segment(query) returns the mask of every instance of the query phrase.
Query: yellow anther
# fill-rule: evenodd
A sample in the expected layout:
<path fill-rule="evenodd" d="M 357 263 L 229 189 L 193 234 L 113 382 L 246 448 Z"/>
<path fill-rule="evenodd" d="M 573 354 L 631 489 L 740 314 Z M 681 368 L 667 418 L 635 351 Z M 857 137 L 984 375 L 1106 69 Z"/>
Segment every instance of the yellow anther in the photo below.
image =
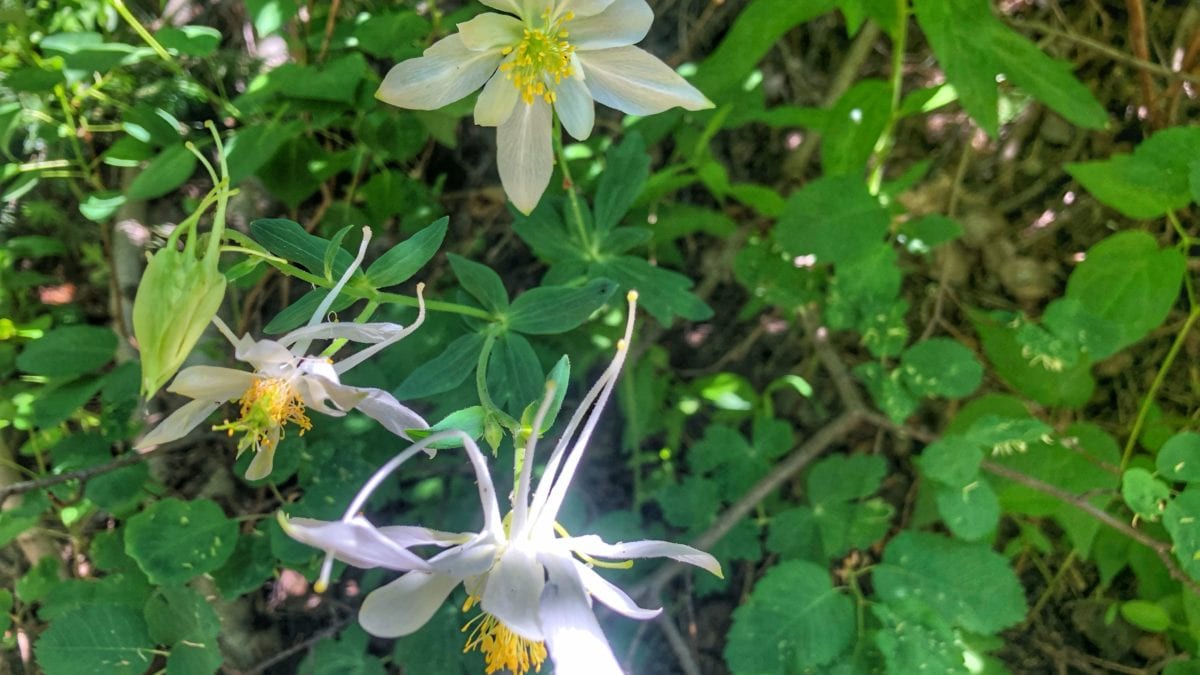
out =
<path fill-rule="evenodd" d="M 246 434 L 238 444 L 239 454 L 252 446 L 257 451 L 260 447 L 271 447 L 275 430 L 281 431 L 289 423 L 295 423 L 300 429 L 300 435 L 311 428 L 311 422 L 306 413 L 306 408 L 299 393 L 287 378 L 256 378 L 240 398 L 241 415 L 238 420 L 214 426 L 213 430 L 224 430 L 231 436 L 236 432 Z"/>
<path fill-rule="evenodd" d="M 469 634 L 463 652 L 478 649 L 485 657 L 485 672 L 489 675 L 505 670 L 514 675 L 524 675 L 530 671 L 540 672 L 541 667 L 547 656 L 547 652 L 544 642 L 531 640 L 518 635 L 494 616 L 486 612 L 482 612 L 477 616 L 471 619 L 463 626 L 462 631 Z M 462 607 L 465 612 L 475 605 L 476 600 L 472 595 Z"/>
<path fill-rule="evenodd" d="M 575 49 L 566 39 L 568 33 L 562 26 L 574 16 L 570 12 L 554 20 L 548 10 L 542 16 L 545 25 L 541 28 L 526 26 L 519 42 L 501 50 L 505 56 L 512 54 L 511 58 L 499 67 L 506 74 L 527 104 L 532 104 L 535 98 L 542 98 L 548 103 L 553 103 L 558 99 L 551 87 L 561 83 L 563 79 L 574 74 L 571 62 Z"/>

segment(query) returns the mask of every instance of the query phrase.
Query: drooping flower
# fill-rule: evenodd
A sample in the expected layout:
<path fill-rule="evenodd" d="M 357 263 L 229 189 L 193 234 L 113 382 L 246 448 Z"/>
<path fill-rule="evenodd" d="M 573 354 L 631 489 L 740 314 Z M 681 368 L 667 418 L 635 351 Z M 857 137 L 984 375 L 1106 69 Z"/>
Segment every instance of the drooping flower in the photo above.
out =
<path fill-rule="evenodd" d="M 379 389 L 348 386 L 340 383 L 340 375 L 410 334 L 423 322 L 425 314 L 421 285 L 417 286 L 418 317 L 408 328 L 392 323 L 321 322 L 332 303 L 363 261 L 371 229 L 363 228 L 363 241 L 354 260 L 305 325 L 275 340 L 254 340 L 247 334 L 238 339 L 219 317 L 213 316 L 213 323 L 235 348 L 235 358 L 253 366 L 253 372 L 214 366 L 192 366 L 180 372 L 167 390 L 195 399 L 176 410 L 140 441 L 138 448 L 165 443 L 183 437 L 202 422 L 222 404 L 236 399 L 240 404 L 240 416 L 213 428 L 242 436 L 238 444 L 238 455 L 252 448 L 255 453 L 245 475 L 250 481 L 265 478 L 272 470 L 274 453 L 287 425 L 294 424 L 301 435 L 312 426 L 306 411 L 310 408 L 327 415 L 340 416 L 355 408 L 382 423 L 388 430 L 408 440 L 407 430 L 429 428 L 424 419 L 397 401 L 390 393 Z M 337 363 L 327 358 L 306 355 L 312 341 L 343 339 L 370 345 Z"/>
<path fill-rule="evenodd" d="M 403 108 L 429 110 L 443 107 L 482 87 L 474 112 L 476 124 L 497 127 L 498 168 L 505 191 L 518 209 L 527 214 L 536 206 L 552 175 L 552 108 L 571 137 L 585 140 L 593 130 L 595 101 L 634 115 L 654 114 L 676 106 L 689 110 L 709 109 L 713 104 L 701 93 L 654 56 L 633 45 L 645 38 L 654 16 L 645 0 L 480 0 L 484 4 L 508 14 L 485 13 L 458 25 L 459 32 L 436 42 L 420 56 L 392 67 L 375 95 L 383 101 Z"/>
<path fill-rule="evenodd" d="M 464 651 L 478 649 L 484 654 L 487 674 L 507 670 L 516 675 L 539 670 L 548 655 L 561 675 L 616 675 L 622 672 L 592 611 L 593 599 L 630 618 L 647 619 L 658 615 L 662 609 L 643 609 L 626 593 L 593 570 L 599 558 L 618 559 L 666 557 L 721 574 L 719 563 L 709 554 L 682 544 L 649 540 L 610 544 L 595 535 L 571 536 L 557 524 L 556 517 L 600 415 L 617 381 L 631 338 L 635 294 L 630 294 L 630 319 L 613 361 L 582 401 L 552 452 L 536 489 L 531 486 L 536 434 L 530 434 L 512 497 L 512 511 L 502 518 L 484 455 L 467 435 L 459 433 L 475 470 L 483 509 L 483 528 L 478 532 L 451 534 L 413 527 L 374 527 L 357 512 L 384 477 L 428 443 L 417 444 L 385 465 L 361 490 L 340 521 L 327 522 L 301 518 L 282 520 L 290 536 L 327 552 L 318 587 L 326 586 L 333 558 L 361 567 L 382 567 L 407 571 L 401 577 L 367 594 L 359 614 L 360 625 L 371 634 L 382 637 L 408 636 L 426 623 L 457 585 L 463 584 L 469 596 L 463 611 L 480 610 L 463 628 L 468 640 Z M 445 549 L 422 562 L 414 561 L 408 548 L 430 544 Z M 553 396 L 547 393 L 531 428 L 540 429 Z"/>

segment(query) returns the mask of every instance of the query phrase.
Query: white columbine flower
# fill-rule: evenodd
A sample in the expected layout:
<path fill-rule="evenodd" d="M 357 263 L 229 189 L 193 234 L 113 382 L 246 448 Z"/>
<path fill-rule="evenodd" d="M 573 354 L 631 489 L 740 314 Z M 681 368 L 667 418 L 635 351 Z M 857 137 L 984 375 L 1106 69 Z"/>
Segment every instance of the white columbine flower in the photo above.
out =
<path fill-rule="evenodd" d="M 202 422 L 223 403 L 237 399 L 241 406 L 239 419 L 213 427 L 228 432 L 245 434 L 238 444 L 238 454 L 252 448 L 256 453 L 245 475 L 250 481 L 265 478 L 272 470 L 274 452 L 287 424 L 297 424 L 301 434 L 312 427 L 306 412 L 309 407 L 329 416 L 341 416 L 355 408 L 382 423 L 388 430 L 407 439 L 406 429 L 429 428 L 423 419 L 384 390 L 341 385 L 339 376 L 384 348 L 406 337 L 425 320 L 422 285 L 418 285 L 418 317 L 409 328 L 390 323 L 320 322 L 362 261 L 370 238 L 370 228 L 363 228 L 363 241 L 355 259 L 306 324 L 276 340 L 254 340 L 247 335 L 238 339 L 219 317 L 212 318 L 216 326 L 235 348 L 235 359 L 251 364 L 253 372 L 214 366 L 192 366 L 181 371 L 167 390 L 195 399 L 172 413 L 140 441 L 138 448 L 165 443 L 183 437 Z M 343 339 L 371 345 L 340 361 L 305 354 L 313 341 Z"/>
<path fill-rule="evenodd" d="M 677 106 L 690 110 L 708 109 L 714 104 L 661 61 L 634 45 L 646 36 L 654 16 L 645 0 L 480 0 L 484 4 L 509 14 L 485 13 L 458 25 L 459 32 L 436 42 L 419 57 L 397 64 L 387 75 L 375 96 L 388 103 L 408 109 L 435 110 L 456 101 L 483 86 L 474 111 L 476 124 L 497 127 L 498 168 L 505 191 L 518 209 L 527 214 L 536 206 L 552 175 L 551 106 L 570 135 L 582 141 L 590 135 L 594 121 L 594 100 L 632 115 L 649 115 Z"/>
<path fill-rule="evenodd" d="M 463 611 L 479 606 L 480 612 L 462 627 L 467 636 L 466 650 L 478 649 L 484 654 L 487 674 L 505 670 L 517 675 L 540 669 L 548 653 L 560 675 L 618 675 L 622 672 L 591 610 L 593 599 L 626 616 L 644 620 L 658 615 L 662 609 L 642 609 L 627 594 L 592 570 L 598 558 L 619 559 L 667 557 L 700 567 L 720 576 L 720 565 L 711 555 L 681 544 L 650 540 L 610 544 L 593 535 L 569 536 L 556 522 L 558 512 L 593 431 L 616 382 L 628 349 L 636 294 L 630 292 L 630 312 L 624 339 L 618 343 L 616 358 L 580 404 L 551 455 L 536 490 L 530 491 L 536 434 L 529 435 L 508 518 L 502 517 L 485 459 L 472 439 L 457 431 L 475 469 L 483 510 L 483 529 L 477 533 L 449 534 L 416 527 L 375 527 L 358 513 L 370 494 L 390 472 L 436 439 L 432 436 L 413 446 L 380 469 L 358 494 L 341 521 L 328 522 L 302 518 L 280 520 L 291 537 L 328 552 L 317 589 L 326 587 L 333 558 L 361 567 L 381 567 L 406 571 L 402 576 L 366 595 L 358 619 L 367 632 L 383 638 L 412 634 L 428 621 L 456 586 L 463 584 L 469 595 Z M 424 561 L 407 549 L 424 544 L 446 549 Z M 531 429 L 540 429 L 552 397 L 548 391 Z"/>

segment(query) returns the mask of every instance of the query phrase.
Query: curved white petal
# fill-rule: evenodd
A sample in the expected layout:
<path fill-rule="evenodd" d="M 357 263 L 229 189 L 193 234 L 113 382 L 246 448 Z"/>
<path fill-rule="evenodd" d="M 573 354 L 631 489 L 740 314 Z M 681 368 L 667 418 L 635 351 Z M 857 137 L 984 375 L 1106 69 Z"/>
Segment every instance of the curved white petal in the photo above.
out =
<path fill-rule="evenodd" d="M 415 429 L 428 429 L 429 425 L 422 417 L 412 410 L 398 402 L 396 398 L 388 392 L 377 389 L 358 389 L 367 394 L 356 404 L 355 408 L 382 424 L 387 430 L 405 439 L 409 439 L 406 430 Z"/>
<path fill-rule="evenodd" d="M 254 340 L 244 335 L 235 349 L 235 359 L 249 363 L 259 370 L 269 366 L 278 366 L 290 364 L 297 357 L 291 351 L 281 344 L 273 340 Z"/>
<path fill-rule="evenodd" d="M 193 399 L 217 402 L 223 402 L 239 398 L 254 382 L 256 378 L 253 373 L 234 369 L 212 366 L 192 366 L 181 371 L 167 390 Z"/>
<path fill-rule="evenodd" d="M 484 51 L 513 46 L 522 39 L 524 27 L 521 21 L 511 16 L 493 13 L 483 13 L 468 21 L 457 24 L 464 46 L 473 51 Z"/>
<path fill-rule="evenodd" d="M 359 613 L 359 624 L 371 635 L 386 638 L 393 638 L 411 634 L 423 626 L 434 614 L 460 580 L 442 575 L 413 571 L 405 574 L 396 580 L 378 588 L 366 596 Z"/>
<path fill-rule="evenodd" d="M 573 13 L 577 17 L 590 17 L 605 11 L 615 0 L 557 0 L 540 0 L 548 5 L 557 5 L 557 14 L 561 15 L 568 11 Z M 574 35 L 573 30 L 574 23 L 567 23 L 568 28 L 572 30 L 572 36 Z"/>
<path fill-rule="evenodd" d="M 642 540 L 631 542 L 619 542 L 615 544 L 608 544 L 596 535 L 585 535 L 576 537 L 557 539 L 554 544 L 571 551 L 576 551 L 589 556 L 613 559 L 630 559 L 664 557 L 702 568 L 719 577 L 724 578 L 718 561 L 709 554 L 687 545 L 657 540 Z"/>
<path fill-rule="evenodd" d="M 278 341 L 281 345 L 289 346 L 297 342 L 304 341 L 343 339 L 365 343 L 378 343 L 391 339 L 404 330 L 402 325 L 386 322 L 359 323 L 349 322 L 329 322 L 302 327 L 292 331 L 281 337 Z"/>
<path fill-rule="evenodd" d="M 539 641 L 544 638 L 538 620 L 538 602 L 545 584 L 544 570 L 532 553 L 519 548 L 509 547 L 496 562 L 488 575 L 481 600 L 483 610 L 493 615 L 516 633 L 530 640 Z"/>
<path fill-rule="evenodd" d="M 567 24 L 570 43 L 580 51 L 602 49 L 632 45 L 641 41 L 649 31 L 654 18 L 653 12 L 645 0 L 614 0 L 605 10 L 596 15 L 578 19 Z"/>
<path fill-rule="evenodd" d="M 281 518 L 280 523 L 285 533 L 298 541 L 333 554 L 335 558 L 356 567 L 368 569 L 378 567 L 395 570 L 425 570 L 430 567 L 424 560 L 375 527 L 361 515 L 346 521 L 323 521 L 300 517 L 289 519 Z"/>
<path fill-rule="evenodd" d="M 584 586 L 591 596 L 613 610 L 627 617 L 641 620 L 645 620 L 657 617 L 662 612 L 662 608 L 654 609 L 646 609 L 641 607 L 624 591 L 601 576 L 590 567 L 576 560 L 572 560 L 575 570 Z"/>
<path fill-rule="evenodd" d="M 379 533 L 396 543 L 406 548 L 415 546 L 430 545 L 444 547 L 462 545 L 469 541 L 476 536 L 475 533 L 456 533 L 436 530 L 418 526 L 385 526 L 376 528 Z"/>
<path fill-rule="evenodd" d="M 297 387 L 305 405 L 327 415 L 334 416 L 342 416 L 348 411 L 353 409 L 363 401 L 369 394 L 370 390 L 344 385 L 317 375 L 308 375 L 298 378 Z M 326 401 L 333 403 L 331 407 Z"/>
<path fill-rule="evenodd" d="M 637 47 L 627 46 L 615 48 L 579 52 L 578 57 L 583 66 L 587 85 L 596 101 L 630 114 L 645 115 L 657 113 L 676 106 L 689 110 L 700 110 L 714 107 L 705 96 L 657 58 Z"/>
<path fill-rule="evenodd" d="M 474 111 L 474 119 L 476 124 L 482 126 L 499 126 L 508 120 L 512 115 L 516 107 L 519 96 L 519 92 L 511 80 L 504 73 L 498 72 L 488 80 L 477 100 Z"/>
<path fill-rule="evenodd" d="M 564 675 L 620 675 L 622 671 L 590 607 L 587 591 L 584 587 L 571 560 L 564 556 L 549 554 L 541 556 L 549 577 L 540 601 L 540 613 L 547 647 L 555 666 L 555 672 Z"/>
<path fill-rule="evenodd" d="M 594 125 L 594 103 L 591 95 L 581 75 L 573 75 L 564 79 L 556 85 L 555 92 L 557 96 L 554 106 L 563 126 L 572 137 L 578 140 L 585 140 L 590 134 Z"/>
<path fill-rule="evenodd" d="M 480 0 L 481 4 L 502 11 L 516 15 L 520 15 L 522 11 L 522 5 L 520 0 Z"/>
<path fill-rule="evenodd" d="M 267 478 L 273 470 L 273 460 L 280 433 L 278 428 L 271 430 L 270 442 L 266 442 L 255 448 L 255 453 L 244 475 L 247 480 L 254 481 Z"/>
<path fill-rule="evenodd" d="M 536 206 L 549 183 L 553 170 L 553 157 L 551 141 L 551 107 L 538 97 L 532 104 L 518 103 L 509 119 L 497 128 L 497 149 L 499 174 L 505 191 L 514 205 L 523 213 L 529 214 Z"/>
<path fill-rule="evenodd" d="M 428 564 L 437 573 L 460 579 L 475 577 L 488 571 L 495 561 L 496 547 L 493 541 L 489 538 L 481 542 L 474 542 L 458 547 L 448 549 L 429 559 Z"/>
<path fill-rule="evenodd" d="M 137 444 L 136 448 L 140 449 L 173 441 L 183 437 L 204 421 L 221 403 L 203 400 L 195 400 L 183 405 L 166 418 Z"/>
<path fill-rule="evenodd" d="M 398 107 L 422 110 L 438 109 L 456 101 L 482 86 L 495 70 L 501 59 L 500 51 L 477 52 L 467 49 L 459 35 L 454 33 L 428 49 L 424 56 L 399 63 L 389 71 L 376 93 L 377 98 Z"/>

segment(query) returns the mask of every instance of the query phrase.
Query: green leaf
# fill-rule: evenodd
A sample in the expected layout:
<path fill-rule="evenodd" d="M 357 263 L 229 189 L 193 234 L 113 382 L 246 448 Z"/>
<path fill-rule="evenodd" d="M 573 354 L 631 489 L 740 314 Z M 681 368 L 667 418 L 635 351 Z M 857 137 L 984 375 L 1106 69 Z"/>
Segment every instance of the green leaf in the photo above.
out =
<path fill-rule="evenodd" d="M 984 351 L 1001 378 L 1016 390 L 1042 404 L 1050 406 L 1062 405 L 1073 408 L 1082 406 L 1091 396 L 1096 384 L 1090 373 L 1090 361 L 1082 358 L 1072 366 L 1049 364 L 1043 361 L 1029 361 L 1017 339 L 1017 332 L 1004 315 L 973 312 L 970 316 L 973 324 L 979 334 Z"/>
<path fill-rule="evenodd" d="M 253 175 L 270 160 L 287 140 L 296 136 L 303 131 L 303 123 L 297 120 L 284 123 L 276 120 L 272 120 L 238 129 L 225 143 L 226 159 L 229 170 L 231 184 L 236 186 L 249 176 Z"/>
<path fill-rule="evenodd" d="M 290 208 L 294 208 L 318 190 L 322 182 L 347 169 L 358 153 L 353 149 L 333 154 L 308 136 L 294 135 L 284 141 L 266 163 L 255 172 L 271 194 L 279 199 Z"/>
<path fill-rule="evenodd" d="M 900 228 L 897 240 L 912 254 L 927 254 L 940 245 L 955 240 L 963 234 L 963 227 L 955 220 L 936 214 L 929 214 L 905 222 Z"/>
<path fill-rule="evenodd" d="M 143 673 L 152 663 L 154 643 L 148 634 L 146 624 L 140 612 L 122 605 L 98 603 L 81 607 L 75 611 L 54 621 L 38 640 L 36 646 L 37 661 L 47 675 L 118 675 Z"/>
<path fill-rule="evenodd" d="M 399 399 L 404 400 L 427 397 L 453 389 L 463 382 L 476 367 L 485 339 L 484 335 L 477 333 L 471 333 L 460 337 L 450 343 L 442 353 L 415 369 L 394 393 Z"/>
<path fill-rule="evenodd" d="M 1106 160 L 1065 164 L 1066 170 L 1103 203 L 1132 218 L 1145 219 L 1160 217 L 1168 211 L 1184 208 L 1193 200 L 1190 184 L 1190 164 L 1200 153 L 1200 126 L 1178 126 L 1158 132 L 1137 146 L 1132 154 L 1117 154 Z"/>
<path fill-rule="evenodd" d="M 830 663 L 849 646 L 855 633 L 853 601 L 833 587 L 826 567 L 803 561 L 786 561 L 770 569 L 756 585 L 748 600 L 734 611 L 734 620 L 725 649 L 725 659 L 732 672 L 783 675 Z"/>
<path fill-rule="evenodd" d="M 194 590 L 185 586 L 169 586 L 160 588 L 147 601 L 144 608 L 144 616 L 152 639 L 159 644 L 171 645 L 184 641 L 201 644 L 215 640 L 220 630 L 220 622 L 215 611 L 205 599 Z"/>
<path fill-rule="evenodd" d="M 1157 521 L 1162 513 L 1171 494 L 1169 486 L 1155 478 L 1151 472 L 1138 466 L 1127 470 L 1122 476 L 1121 494 L 1126 503 L 1140 518 L 1151 521 Z"/>
<path fill-rule="evenodd" d="M 878 597 L 887 601 L 913 599 L 923 601 L 948 623 L 974 632 L 991 634 L 1013 625 L 1024 617 L 1026 609 L 1023 589 L 1007 561 L 985 544 L 968 544 L 930 533 L 903 531 L 892 540 L 884 551 L 883 563 L 876 567 L 873 579 Z"/>
<path fill-rule="evenodd" d="M 448 217 L 443 217 L 419 231 L 411 237 L 391 248 L 368 267 L 366 274 L 372 285 L 377 288 L 383 288 L 401 283 L 409 279 L 435 255 L 442 244 L 448 227 Z"/>
<path fill-rule="evenodd" d="M 262 331 L 268 335 L 276 335 L 288 332 L 308 322 L 316 310 L 328 295 L 331 290 L 323 288 L 317 288 L 308 292 L 284 308 L 269 321 Z M 337 313 L 353 305 L 359 299 L 342 293 L 329 308 L 328 313 Z"/>
<path fill-rule="evenodd" d="M 495 342 L 494 350 L 489 361 L 488 384 L 494 400 L 499 407 L 507 405 L 506 410 L 516 417 L 530 403 L 541 399 L 544 392 L 544 374 L 537 356 L 528 340 L 519 333 L 507 332 Z"/>
<path fill-rule="evenodd" d="M 639 305 L 649 313 L 663 326 L 669 326 L 676 316 L 692 321 L 702 321 L 713 317 L 713 310 L 691 291 L 693 281 L 680 273 L 652 265 L 642 258 L 631 256 L 621 256 L 602 263 L 593 264 L 589 270 L 592 277 L 605 277 L 617 280 L 622 290 L 637 290 L 639 294 Z"/>
<path fill-rule="evenodd" d="M 126 201 L 125 195 L 113 190 L 91 193 L 79 204 L 80 213 L 90 220 L 97 223 L 105 223 Z"/>
<path fill-rule="evenodd" d="M 563 333 L 578 327 L 607 302 L 618 286 L 615 281 L 598 277 L 580 288 L 546 286 L 532 289 L 515 298 L 508 314 L 508 325 L 511 330 L 527 334 L 544 335 Z"/>
<path fill-rule="evenodd" d="M 969 348 L 951 338 L 932 338 L 917 343 L 904 352 L 900 366 L 905 387 L 918 396 L 928 397 L 963 398 L 974 392 L 979 386 L 982 380 L 983 369 Z"/>
<path fill-rule="evenodd" d="M 887 462 L 881 455 L 858 454 L 849 456 L 843 455 L 834 455 L 826 458 L 817 463 L 809 470 L 806 480 L 808 498 L 814 506 L 843 501 L 850 501 L 866 497 L 878 491 L 881 483 L 887 472 Z"/>
<path fill-rule="evenodd" d="M 1182 432 L 1169 438 L 1159 451 L 1156 460 L 1156 466 L 1159 474 L 1171 481 L 1200 482 L 1200 434 L 1193 432 Z"/>
<path fill-rule="evenodd" d="M 126 191 L 126 197 L 130 200 L 148 200 L 165 195 L 183 184 L 193 174 L 198 160 L 183 144 L 179 143 L 166 148 L 151 161 L 142 172 L 137 175 Z"/>
<path fill-rule="evenodd" d="M 887 212 L 871 194 L 860 178 L 846 177 L 824 177 L 809 183 L 790 197 L 774 231 L 775 239 L 784 250 L 794 255 L 814 254 L 817 262 L 839 264 L 852 262 L 876 250 L 887 233 L 889 218 Z"/>
<path fill-rule="evenodd" d="M 202 645 L 189 642 L 181 642 L 172 649 L 167 659 L 166 666 L 166 675 L 209 675 L 218 669 L 224 659 L 219 647 L 214 640 Z"/>
<path fill-rule="evenodd" d="M 871 610 L 882 626 L 874 635 L 874 641 L 884 658 L 887 675 L 909 675 L 913 673 L 937 673 L 947 675 L 965 675 L 971 672 L 965 667 L 964 656 L 967 650 L 953 629 L 942 619 L 914 602 L 901 602 L 871 605 Z"/>
<path fill-rule="evenodd" d="M 830 112 L 827 124 L 822 133 L 821 148 L 822 165 L 827 176 L 862 176 L 873 151 L 891 116 L 891 86 L 886 82 L 874 79 L 864 79 L 857 82 L 839 98 Z"/>
<path fill-rule="evenodd" d="M 1182 568 L 1194 579 L 1200 580 L 1200 489 L 1191 485 L 1167 504 L 1163 517 L 1163 524 L 1169 533 L 1173 543 L 1173 550 Z"/>
<path fill-rule="evenodd" d="M 995 40 L 994 20 L 987 0 L 914 0 L 913 7 L 917 20 L 948 80 L 956 89 L 962 106 L 982 128 L 994 137 L 999 129 L 999 97 L 995 78 L 1000 69 Z"/>
<path fill-rule="evenodd" d="M 984 538 L 994 532 L 999 522 L 1001 510 L 996 494 L 987 480 L 981 479 L 962 487 L 938 486 L 935 495 L 938 512 L 949 529 L 957 538 L 969 541 L 976 541 Z"/>
<path fill-rule="evenodd" d="M 237 542 L 237 527 L 235 522 L 227 518 L 215 502 L 208 500 L 183 501 L 171 498 L 156 503 L 128 520 L 125 533 L 126 551 L 138 564 L 152 582 L 162 585 L 180 584 L 198 575 L 220 568 L 233 552 Z"/>
<path fill-rule="evenodd" d="M 72 377 L 95 371 L 111 362 L 117 349 L 117 337 L 110 329 L 97 326 L 77 325 L 57 328 L 48 332 L 41 338 L 27 344 L 16 359 L 17 368 L 29 374 L 50 377 Z"/>
<path fill-rule="evenodd" d="M 143 487 L 149 478 L 149 468 L 146 463 L 140 462 L 95 477 L 87 481 L 84 492 L 85 497 L 101 508 L 108 511 L 123 514 L 133 509 L 144 498 Z"/>
<path fill-rule="evenodd" d="M 1110 236 L 1088 250 L 1086 258 L 1071 274 L 1067 284 L 1066 297 L 1080 303 L 1082 310 L 1108 321 L 1120 330 L 1116 350 L 1138 341 L 1166 319 L 1177 298 L 1186 266 L 1186 258 L 1175 248 L 1160 249 L 1153 237 L 1141 231 L 1126 231 Z"/>
<path fill-rule="evenodd" d="M 324 274 L 324 258 L 329 246 L 329 240 L 307 233 L 298 223 L 290 220 L 277 218 L 255 220 L 250 224 L 251 236 L 272 254 L 300 264 L 311 273 L 320 276 Z M 334 279 L 339 278 L 353 262 L 354 256 L 343 249 L 336 253 L 332 267 L 332 275 Z"/>
<path fill-rule="evenodd" d="M 189 25 L 178 28 L 165 27 L 155 32 L 155 37 L 163 47 L 188 56 L 199 57 L 206 57 L 212 55 L 219 47 L 222 37 L 220 31 L 212 27 L 195 25 Z"/>
<path fill-rule="evenodd" d="M 784 510 L 771 517 L 766 544 L 768 550 L 779 555 L 784 559 L 801 559 L 821 563 L 826 562 L 821 543 L 821 536 L 811 508 L 804 506 Z"/>
<path fill-rule="evenodd" d="M 508 295 L 503 282 L 497 273 L 487 266 L 451 253 L 447 254 L 451 267 L 463 288 L 477 300 L 489 311 L 498 314 L 504 314 L 509 308 Z"/>
<path fill-rule="evenodd" d="M 299 672 L 305 675 L 384 675 L 388 672 L 381 661 L 367 651 L 368 636 L 360 627 L 353 625 L 341 633 L 338 639 L 329 638 L 321 641 L 311 650 L 299 668 Z"/>
<path fill-rule="evenodd" d="M 233 552 L 223 565 L 210 573 L 222 596 L 231 600 L 260 587 L 264 581 L 273 576 L 275 561 L 271 555 L 268 539 L 259 529 L 249 533 L 239 535 Z"/>
<path fill-rule="evenodd" d="M 719 487 L 718 482 L 694 475 L 679 483 L 667 483 L 658 490 L 657 499 L 663 512 L 664 517 L 668 523 L 683 528 L 689 528 L 707 525 L 720 502 L 719 495 Z"/>
<path fill-rule="evenodd" d="M 604 233 L 619 223 L 641 191 L 649 175 L 650 161 L 645 142 L 639 133 L 631 133 L 619 144 L 608 151 L 606 168 L 598 180 L 594 203 L 594 228 L 597 233 Z"/>
<path fill-rule="evenodd" d="M 351 52 L 320 65 L 301 65 L 293 63 L 284 64 L 269 74 L 270 82 L 279 92 L 287 97 L 337 103 L 351 104 L 355 102 L 358 85 L 363 81 L 370 69 L 363 55 L 357 52 Z"/>
<path fill-rule="evenodd" d="M 1157 603 L 1145 600 L 1134 600 L 1121 603 L 1120 608 L 1121 616 L 1130 623 L 1146 631 L 1153 632 L 1164 632 L 1171 626 L 1171 620 L 1167 611 Z"/>
<path fill-rule="evenodd" d="M 999 22 L 989 22 L 991 26 L 991 45 L 1001 71 L 1011 81 L 1075 125 L 1089 129 L 1104 129 L 1108 121 L 1108 114 L 1089 89 L 1074 76 L 1071 63 L 1049 57 L 1031 41 Z"/>
<path fill-rule="evenodd" d="M 478 439 L 483 435 L 487 416 L 487 411 L 481 406 L 471 406 L 451 413 L 438 422 L 434 424 L 427 430 L 410 430 L 409 435 L 415 440 L 420 440 L 440 431 L 455 429 L 462 431 L 474 439 Z M 426 447 L 438 449 L 462 447 L 463 443 L 460 437 L 452 437 L 432 443 Z"/>
<path fill-rule="evenodd" d="M 975 480 L 978 475 L 984 454 L 978 444 L 958 435 L 947 434 L 925 448 L 917 461 L 923 475 L 950 488 L 962 488 Z"/>
<path fill-rule="evenodd" d="M 13 597 L 12 592 L 4 588 L 0 588 L 0 631 L 8 631 L 12 625 L 11 615 L 13 606 Z"/>

